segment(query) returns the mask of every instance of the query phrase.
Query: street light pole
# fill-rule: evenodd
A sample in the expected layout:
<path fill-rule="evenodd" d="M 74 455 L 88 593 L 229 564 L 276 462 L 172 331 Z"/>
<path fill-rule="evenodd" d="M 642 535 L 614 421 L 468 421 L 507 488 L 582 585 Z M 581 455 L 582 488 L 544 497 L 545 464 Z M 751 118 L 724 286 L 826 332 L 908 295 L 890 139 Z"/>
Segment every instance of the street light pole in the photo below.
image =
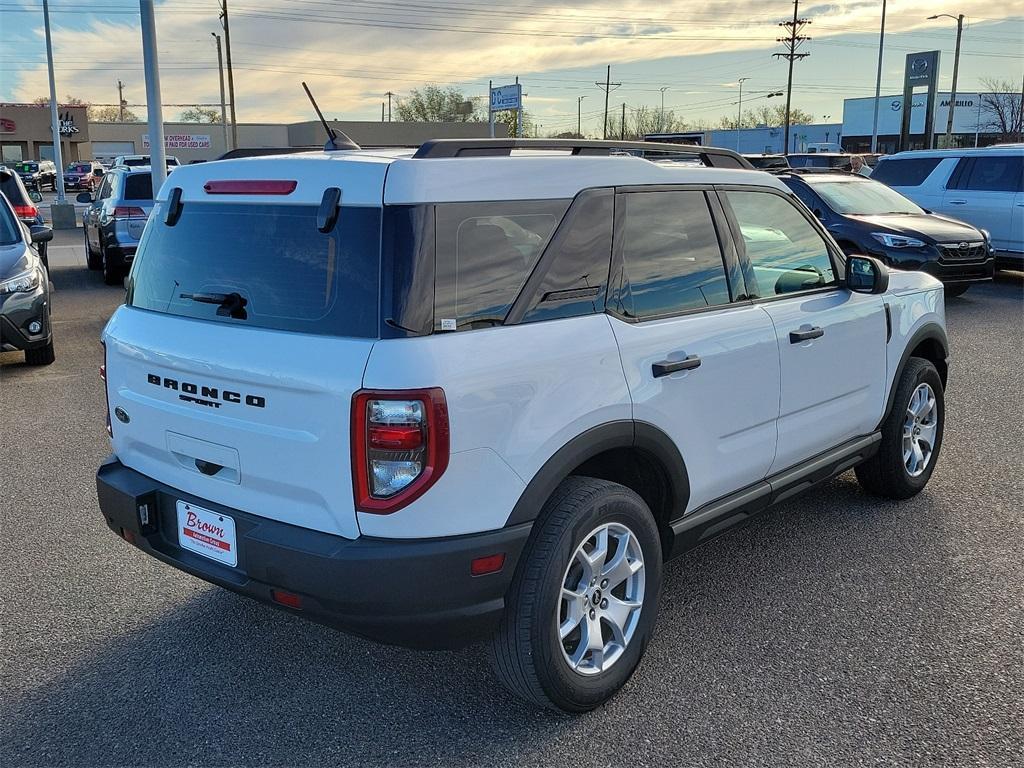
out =
<path fill-rule="evenodd" d="M 882 0 L 882 7 L 878 59 L 876 77 L 876 81 L 875 96 L 873 110 L 873 124 L 871 144 L 871 154 L 877 154 L 878 119 L 880 95 L 880 86 L 882 74 L 883 53 L 886 12 L 886 0 Z"/>
<path fill-rule="evenodd" d="M 50 95 L 51 126 L 54 156 L 54 162 L 56 166 L 57 195 L 56 204 L 65 204 L 65 193 L 61 147 L 60 125 L 56 92 L 50 26 L 48 4 L 48 0 L 43 0 L 44 23 L 45 39 L 47 58 Z"/>
<path fill-rule="evenodd" d="M 150 141 L 150 159 L 152 186 L 155 197 L 166 179 L 166 167 L 164 137 L 164 128 L 162 118 L 162 105 L 153 0 L 140 0 L 140 11 L 145 82 L 147 98 L 148 130 Z"/>
<path fill-rule="evenodd" d="M 659 132 L 664 132 L 664 119 L 665 115 L 664 100 L 664 95 L 665 91 L 670 88 L 667 86 L 663 86 L 659 88 L 661 95 L 661 110 L 659 116 L 659 120 L 658 127 Z"/>
<path fill-rule="evenodd" d="M 583 95 L 578 97 L 578 108 L 577 131 L 577 137 L 582 139 L 581 124 L 581 101 L 587 97 Z"/>
<path fill-rule="evenodd" d="M 738 79 L 739 89 L 738 115 L 736 129 L 736 148 L 738 153 L 740 147 L 740 132 L 742 124 L 742 109 L 743 87 L 743 83 L 750 78 L 748 77 L 743 77 Z"/>
<path fill-rule="evenodd" d="M 228 128 L 226 112 L 225 84 L 224 77 L 224 71 L 221 42 L 221 38 L 218 34 L 211 32 L 211 35 L 215 38 L 218 62 L 221 114 L 224 139 L 225 151 L 229 150 L 228 139 Z"/>
<path fill-rule="evenodd" d="M 945 142 L 946 148 L 949 148 L 952 142 L 952 131 L 956 99 L 959 60 L 961 44 L 961 40 L 964 16 L 963 14 L 959 14 L 955 17 L 950 14 L 939 14 L 928 17 L 928 20 L 934 20 L 942 17 L 946 17 L 957 21 L 957 32 L 955 50 L 951 92 L 949 104 L 945 137 Z"/>

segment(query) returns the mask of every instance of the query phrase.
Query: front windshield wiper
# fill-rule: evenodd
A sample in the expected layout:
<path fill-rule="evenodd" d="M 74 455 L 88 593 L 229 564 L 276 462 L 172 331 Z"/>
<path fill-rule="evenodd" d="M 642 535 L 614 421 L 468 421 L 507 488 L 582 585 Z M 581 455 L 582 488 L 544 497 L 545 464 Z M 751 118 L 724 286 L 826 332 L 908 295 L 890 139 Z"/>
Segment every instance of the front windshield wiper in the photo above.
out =
<path fill-rule="evenodd" d="M 247 319 L 247 313 L 245 307 L 248 303 L 246 299 L 237 292 L 225 293 L 179 293 L 179 298 L 203 303 L 219 305 L 216 314 L 220 316 L 229 316 L 235 319 Z"/>

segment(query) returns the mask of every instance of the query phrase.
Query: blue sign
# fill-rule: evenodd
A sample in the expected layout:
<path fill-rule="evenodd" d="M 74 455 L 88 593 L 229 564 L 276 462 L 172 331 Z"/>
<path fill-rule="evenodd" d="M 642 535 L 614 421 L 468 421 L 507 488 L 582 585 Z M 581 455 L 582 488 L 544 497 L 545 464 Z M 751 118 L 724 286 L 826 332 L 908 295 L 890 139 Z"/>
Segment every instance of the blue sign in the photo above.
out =
<path fill-rule="evenodd" d="M 519 84 L 513 84 L 504 86 L 492 87 L 490 91 L 490 108 L 491 112 L 519 109 L 521 105 L 521 90 L 522 86 Z"/>

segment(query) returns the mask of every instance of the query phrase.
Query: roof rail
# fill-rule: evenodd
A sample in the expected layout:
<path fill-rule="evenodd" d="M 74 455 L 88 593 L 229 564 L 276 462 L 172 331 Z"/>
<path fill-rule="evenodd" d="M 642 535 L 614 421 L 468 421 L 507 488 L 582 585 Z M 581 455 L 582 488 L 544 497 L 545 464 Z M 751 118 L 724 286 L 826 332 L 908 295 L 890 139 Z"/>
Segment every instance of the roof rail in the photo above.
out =
<path fill-rule="evenodd" d="M 414 155 L 413 159 L 429 159 L 510 155 L 513 149 L 552 150 L 569 150 L 572 155 L 603 156 L 614 154 L 640 154 L 647 159 L 670 159 L 671 155 L 697 158 L 707 167 L 753 169 L 752 165 L 739 154 L 731 150 L 697 145 L 635 141 L 559 139 L 476 138 L 472 139 L 435 139 L 424 142 Z M 648 157 L 647 153 L 654 153 L 657 157 Z"/>

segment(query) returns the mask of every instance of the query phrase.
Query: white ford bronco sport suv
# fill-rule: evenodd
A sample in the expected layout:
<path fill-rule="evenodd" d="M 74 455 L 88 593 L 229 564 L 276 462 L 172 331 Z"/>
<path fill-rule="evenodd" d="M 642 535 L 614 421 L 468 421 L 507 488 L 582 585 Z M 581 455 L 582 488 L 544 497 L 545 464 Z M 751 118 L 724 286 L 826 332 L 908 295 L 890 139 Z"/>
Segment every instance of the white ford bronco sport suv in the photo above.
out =
<path fill-rule="evenodd" d="M 665 562 L 803 489 L 853 468 L 865 491 L 902 500 L 922 490 L 935 467 L 942 443 L 947 355 L 942 284 L 924 273 L 891 271 L 871 258 L 844 256 L 825 229 L 782 183 L 726 150 L 603 141 L 432 140 L 415 151 L 342 150 L 182 166 L 163 185 L 127 282 L 127 296 L 102 333 L 112 455 L 97 471 L 99 503 L 108 527 L 144 552 L 207 581 L 366 637 L 410 646 L 447 647 L 489 638 L 496 673 L 513 692 L 540 705 L 580 712 L 605 702 L 633 673 L 653 632 Z M 650 160 L 659 151 L 692 158 L 690 164 Z"/>

